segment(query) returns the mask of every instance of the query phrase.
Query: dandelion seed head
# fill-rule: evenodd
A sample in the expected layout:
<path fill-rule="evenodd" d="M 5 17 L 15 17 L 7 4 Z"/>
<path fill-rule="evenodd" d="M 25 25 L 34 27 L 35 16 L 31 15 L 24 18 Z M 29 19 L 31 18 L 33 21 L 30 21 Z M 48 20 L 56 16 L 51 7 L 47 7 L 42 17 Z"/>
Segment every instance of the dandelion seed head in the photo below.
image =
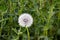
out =
<path fill-rule="evenodd" d="M 33 19 L 31 15 L 27 13 L 24 13 L 20 15 L 18 19 L 18 22 L 20 26 L 24 27 L 27 26 L 25 27 L 30 27 L 32 25 L 33 21 Z"/>

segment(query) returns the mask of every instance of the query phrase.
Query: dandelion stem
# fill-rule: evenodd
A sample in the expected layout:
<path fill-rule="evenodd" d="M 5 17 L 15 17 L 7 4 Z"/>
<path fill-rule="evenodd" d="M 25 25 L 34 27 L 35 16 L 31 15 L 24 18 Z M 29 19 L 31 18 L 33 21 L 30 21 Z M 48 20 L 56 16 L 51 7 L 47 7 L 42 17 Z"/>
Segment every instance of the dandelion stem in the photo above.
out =
<path fill-rule="evenodd" d="M 28 27 L 26 27 L 28 36 L 28 40 L 30 40 L 30 36 L 29 32 Z"/>

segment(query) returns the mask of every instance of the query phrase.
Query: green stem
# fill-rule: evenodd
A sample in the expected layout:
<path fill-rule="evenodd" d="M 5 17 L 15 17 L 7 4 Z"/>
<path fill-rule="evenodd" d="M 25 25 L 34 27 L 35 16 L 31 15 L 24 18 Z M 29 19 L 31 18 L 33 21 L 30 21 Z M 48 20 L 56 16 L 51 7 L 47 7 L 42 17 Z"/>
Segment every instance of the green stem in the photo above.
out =
<path fill-rule="evenodd" d="M 28 36 L 28 40 L 30 40 L 30 36 L 29 32 L 28 27 L 26 27 Z"/>
<path fill-rule="evenodd" d="M 3 25 L 3 20 L 1 23 L 0 32 L 0 36 L 1 36 Z M 3 19 L 3 12 L 2 14 L 2 21 Z"/>
<path fill-rule="evenodd" d="M 48 34 L 47 27 L 44 27 L 44 36 L 48 36 Z"/>
<path fill-rule="evenodd" d="M 48 33 L 46 29 L 45 32 L 45 36 L 48 36 Z"/>

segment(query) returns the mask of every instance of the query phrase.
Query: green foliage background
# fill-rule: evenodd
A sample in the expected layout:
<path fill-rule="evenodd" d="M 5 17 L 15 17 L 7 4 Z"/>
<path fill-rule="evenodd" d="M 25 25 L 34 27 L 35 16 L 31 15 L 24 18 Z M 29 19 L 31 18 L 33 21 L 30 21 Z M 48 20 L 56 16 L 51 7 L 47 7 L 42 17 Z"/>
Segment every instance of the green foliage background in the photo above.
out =
<path fill-rule="evenodd" d="M 24 13 L 28 13 L 31 14 L 34 20 L 34 21 L 33 25 L 29 28 L 30 36 L 30 40 L 60 40 L 60 0 L 0 0 L 0 40 L 28 40 L 27 37 L 28 39 L 27 35 L 26 28 L 21 28 L 23 27 L 19 26 L 18 22 L 18 18 L 20 14 Z"/>

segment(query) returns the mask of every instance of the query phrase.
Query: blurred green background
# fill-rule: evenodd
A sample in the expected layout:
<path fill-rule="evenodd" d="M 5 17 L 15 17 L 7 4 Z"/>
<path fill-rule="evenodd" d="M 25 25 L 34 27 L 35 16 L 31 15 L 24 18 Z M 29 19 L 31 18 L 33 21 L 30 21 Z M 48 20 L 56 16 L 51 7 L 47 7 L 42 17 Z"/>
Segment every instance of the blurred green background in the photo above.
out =
<path fill-rule="evenodd" d="M 60 0 L 0 0 L 0 40 L 28 40 L 27 32 L 25 27 L 23 27 L 19 26 L 18 21 L 19 14 L 20 15 L 23 13 L 27 13 L 31 14 L 34 20 L 34 22 L 30 28 L 29 27 L 30 36 L 30 40 L 60 40 Z"/>

